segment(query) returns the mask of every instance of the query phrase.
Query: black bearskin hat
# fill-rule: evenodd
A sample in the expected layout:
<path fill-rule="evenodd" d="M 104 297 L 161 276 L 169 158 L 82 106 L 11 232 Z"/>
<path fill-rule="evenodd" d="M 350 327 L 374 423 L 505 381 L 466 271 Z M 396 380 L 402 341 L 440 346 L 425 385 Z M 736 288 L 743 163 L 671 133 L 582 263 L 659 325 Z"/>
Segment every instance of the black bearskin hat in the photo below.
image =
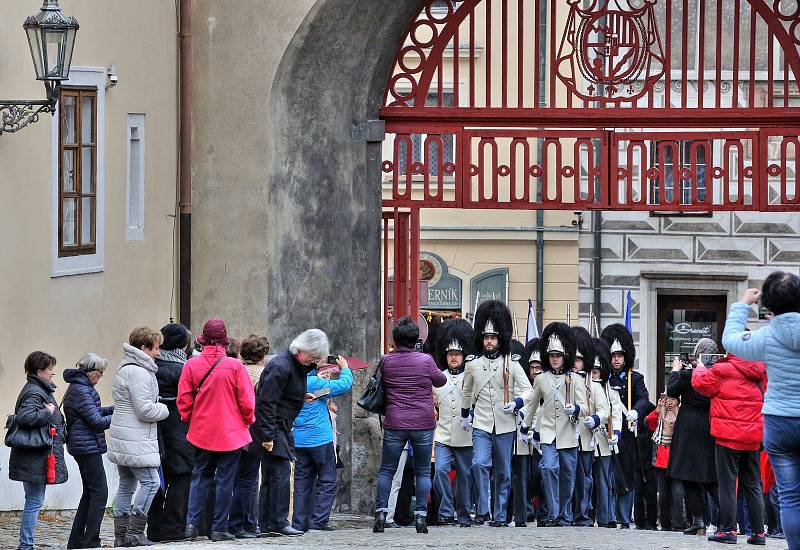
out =
<path fill-rule="evenodd" d="M 441 324 L 437 330 L 436 336 L 435 359 L 438 364 L 439 368 L 443 370 L 447 368 L 447 352 L 453 342 L 457 342 L 465 358 L 475 354 L 474 342 L 475 340 L 475 332 L 469 322 L 464 319 L 450 319 Z"/>
<path fill-rule="evenodd" d="M 483 350 L 483 335 L 488 323 L 491 323 L 492 333 L 497 334 L 499 343 L 499 350 L 502 355 L 509 355 L 511 350 L 511 341 L 513 333 L 512 317 L 508 308 L 504 303 L 497 300 L 489 300 L 480 304 L 476 310 L 474 326 L 475 334 L 475 349 L 481 354 Z"/>
<path fill-rule="evenodd" d="M 576 357 L 579 352 L 583 359 L 584 368 L 583 370 L 589 374 L 594 363 L 595 352 L 593 340 L 587 329 L 579 326 L 571 327 L 575 337 L 577 350 Z"/>
<path fill-rule="evenodd" d="M 575 336 L 571 327 L 565 323 L 561 322 L 552 322 L 546 326 L 539 341 L 539 346 L 542 359 L 542 366 L 543 370 L 551 370 L 548 357 L 548 350 L 552 338 L 554 343 L 556 339 L 560 342 L 560 348 L 564 356 L 564 364 L 563 369 L 568 371 L 572 369 L 576 352 L 576 343 Z"/>
<path fill-rule="evenodd" d="M 625 360 L 624 369 L 633 369 L 636 355 L 636 351 L 632 335 L 623 324 L 615 323 L 604 328 L 601 334 L 601 338 L 607 342 L 612 353 L 618 352 L 618 347 L 622 347 L 620 351 L 624 354 Z"/>
<path fill-rule="evenodd" d="M 541 359 L 539 347 L 539 338 L 534 338 L 525 345 L 524 353 L 521 354 L 520 364 L 527 370 L 534 354 L 537 354 L 540 358 L 532 360 L 538 360 L 541 364 Z"/>
<path fill-rule="evenodd" d="M 605 385 L 609 378 L 611 369 L 610 362 L 610 348 L 607 342 L 601 338 L 594 338 L 593 340 L 595 351 L 595 362 L 599 362 L 599 367 L 593 364 L 593 368 L 599 368 L 600 372 L 600 383 Z"/>

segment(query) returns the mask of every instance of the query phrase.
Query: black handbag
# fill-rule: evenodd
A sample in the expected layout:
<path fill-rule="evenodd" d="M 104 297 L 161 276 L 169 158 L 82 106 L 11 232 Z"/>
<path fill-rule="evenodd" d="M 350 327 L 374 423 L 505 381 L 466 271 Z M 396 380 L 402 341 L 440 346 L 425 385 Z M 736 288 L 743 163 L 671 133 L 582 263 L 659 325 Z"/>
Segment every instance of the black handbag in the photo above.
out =
<path fill-rule="evenodd" d="M 50 448 L 52 443 L 52 438 L 50 434 L 50 425 L 33 428 L 20 428 L 15 415 L 8 415 L 6 424 L 5 445 L 12 448 L 37 449 L 43 449 Z"/>
<path fill-rule="evenodd" d="M 382 370 L 383 362 L 382 358 L 360 399 L 356 403 L 363 409 L 369 412 L 381 415 L 385 415 L 386 405 L 386 400 L 383 382 Z"/>

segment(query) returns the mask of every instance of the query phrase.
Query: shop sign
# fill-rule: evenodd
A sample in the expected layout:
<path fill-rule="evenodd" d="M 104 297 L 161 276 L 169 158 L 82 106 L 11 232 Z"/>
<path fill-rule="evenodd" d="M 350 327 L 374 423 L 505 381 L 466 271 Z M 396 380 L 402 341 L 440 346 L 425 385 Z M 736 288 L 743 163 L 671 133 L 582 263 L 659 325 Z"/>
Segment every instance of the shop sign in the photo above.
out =
<path fill-rule="evenodd" d="M 668 331 L 666 343 L 667 353 L 680 354 L 684 353 L 688 354 L 692 353 L 697 342 L 703 338 L 709 338 L 716 341 L 716 322 L 682 322 L 676 324 Z"/>

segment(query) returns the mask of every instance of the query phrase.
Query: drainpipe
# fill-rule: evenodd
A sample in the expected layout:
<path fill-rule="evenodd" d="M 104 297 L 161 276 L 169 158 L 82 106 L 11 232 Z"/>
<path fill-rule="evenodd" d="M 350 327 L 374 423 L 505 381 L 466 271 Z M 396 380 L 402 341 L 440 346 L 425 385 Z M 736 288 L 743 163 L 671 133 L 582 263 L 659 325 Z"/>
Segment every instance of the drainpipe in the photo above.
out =
<path fill-rule="evenodd" d="M 544 233 L 542 229 L 544 225 L 544 210 L 536 209 L 536 224 L 537 229 L 536 245 L 536 319 L 539 330 L 543 330 L 544 269 Z M 544 108 L 546 95 L 545 91 L 547 64 L 546 48 L 547 44 L 547 22 L 548 4 L 547 0 L 541 0 L 539 4 L 540 14 L 540 41 L 538 46 L 540 55 L 539 62 L 540 66 L 539 77 L 539 91 L 538 104 L 539 108 Z M 543 142 L 539 137 L 537 146 L 539 163 L 541 164 L 543 153 Z M 542 201 L 543 186 L 540 178 L 537 190 L 537 200 Z"/>
<path fill-rule="evenodd" d="M 179 133 L 180 137 L 179 152 L 179 322 L 189 327 L 191 323 L 191 204 L 192 185 L 191 176 L 192 156 L 191 147 L 192 125 L 191 113 L 192 105 L 192 59 L 191 14 L 192 0 L 180 0 L 179 15 L 179 60 L 180 72 L 179 95 L 180 123 Z"/>

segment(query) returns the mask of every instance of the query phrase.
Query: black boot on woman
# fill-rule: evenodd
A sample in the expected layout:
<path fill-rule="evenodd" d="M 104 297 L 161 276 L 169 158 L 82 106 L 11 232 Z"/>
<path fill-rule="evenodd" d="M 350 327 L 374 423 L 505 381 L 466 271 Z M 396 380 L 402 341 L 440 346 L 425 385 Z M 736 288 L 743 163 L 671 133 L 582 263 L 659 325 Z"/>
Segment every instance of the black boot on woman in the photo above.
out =
<path fill-rule="evenodd" d="M 422 533 L 427 534 L 428 532 L 426 518 L 426 516 L 422 515 L 415 515 L 415 527 L 417 533 Z"/>
<path fill-rule="evenodd" d="M 692 525 L 683 531 L 684 534 L 689 535 L 700 535 L 702 536 L 706 534 L 706 529 L 704 521 L 701 519 L 695 519 Z"/>
<path fill-rule="evenodd" d="M 375 522 L 373 528 L 373 533 L 383 533 L 386 525 L 386 515 L 387 515 L 385 511 L 381 511 L 379 512 L 375 512 Z"/>

